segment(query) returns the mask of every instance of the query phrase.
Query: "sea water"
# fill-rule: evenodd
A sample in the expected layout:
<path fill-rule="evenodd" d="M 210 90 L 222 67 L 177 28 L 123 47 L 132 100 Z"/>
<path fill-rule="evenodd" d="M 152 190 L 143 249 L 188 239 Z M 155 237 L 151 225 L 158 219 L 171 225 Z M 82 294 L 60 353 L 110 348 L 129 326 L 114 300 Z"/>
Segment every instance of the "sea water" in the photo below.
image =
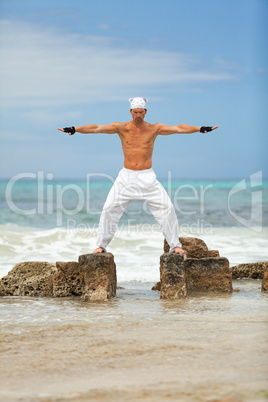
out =
<path fill-rule="evenodd" d="M 230 294 L 192 296 L 185 300 L 164 301 L 151 288 L 159 279 L 159 258 L 163 251 L 163 235 L 143 202 L 133 201 L 122 217 L 116 235 L 108 249 L 115 256 L 119 289 L 116 298 L 108 302 L 86 303 L 75 297 L 58 299 L 47 298 L 7 297 L 0 298 L 1 354 L 0 399 L 7 401 L 105 400 L 109 401 L 146 400 L 162 400 L 202 401 L 223 400 L 234 401 L 243 400 L 260 401 L 267 400 L 268 359 L 267 355 L 268 315 L 268 296 L 261 291 L 261 280 L 233 280 L 234 293 Z M 88 177 L 84 180 L 56 180 L 39 172 L 26 178 L 20 176 L 0 183 L 1 224 L 0 229 L 0 277 L 4 276 L 16 263 L 24 261 L 77 261 L 79 255 L 89 253 L 95 248 L 96 232 L 101 210 L 112 183 L 111 177 L 94 178 Z M 231 266 L 245 262 L 264 261 L 268 259 L 268 182 L 238 181 L 196 181 L 162 180 L 174 204 L 179 222 L 181 236 L 201 237 L 211 249 L 219 250 L 220 255 L 228 258 Z"/>

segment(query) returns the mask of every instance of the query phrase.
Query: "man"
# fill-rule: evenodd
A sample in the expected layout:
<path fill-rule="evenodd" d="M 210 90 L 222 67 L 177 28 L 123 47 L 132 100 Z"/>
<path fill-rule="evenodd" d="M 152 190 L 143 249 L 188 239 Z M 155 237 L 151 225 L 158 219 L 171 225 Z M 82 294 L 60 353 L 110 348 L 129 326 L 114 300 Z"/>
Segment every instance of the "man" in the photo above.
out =
<path fill-rule="evenodd" d="M 181 124 L 176 126 L 167 126 L 161 123 L 151 124 L 144 121 L 147 110 L 147 105 L 148 99 L 137 97 L 135 98 L 130 98 L 130 112 L 132 116 L 132 120 L 124 123 L 117 122 L 106 125 L 98 125 L 94 124 L 78 127 L 73 127 L 59 128 L 58 130 L 69 133 L 70 136 L 77 132 L 85 134 L 94 133 L 118 134 L 121 141 L 124 155 L 124 167 L 120 172 L 107 198 L 101 215 L 97 238 L 97 247 L 93 253 L 99 253 L 106 252 L 106 248 L 114 236 L 119 221 L 127 205 L 134 199 L 145 200 L 150 210 L 159 224 L 164 235 L 170 247 L 170 252 L 174 252 L 180 254 L 185 254 L 179 241 L 179 234 L 178 223 L 175 210 L 167 193 L 160 183 L 157 180 L 152 168 L 152 157 L 155 139 L 159 135 L 164 135 L 201 132 L 205 133 L 213 130 L 219 127 L 198 127 Z"/>

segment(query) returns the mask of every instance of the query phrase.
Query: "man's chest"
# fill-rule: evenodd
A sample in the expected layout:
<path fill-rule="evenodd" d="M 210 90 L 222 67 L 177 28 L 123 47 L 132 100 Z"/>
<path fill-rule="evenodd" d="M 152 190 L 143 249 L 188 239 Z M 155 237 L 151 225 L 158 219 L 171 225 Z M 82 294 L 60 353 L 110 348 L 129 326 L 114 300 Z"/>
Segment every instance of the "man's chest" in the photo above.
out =
<path fill-rule="evenodd" d="M 135 148 L 139 147 L 143 148 L 145 147 L 149 147 L 149 148 L 153 146 L 155 140 L 155 136 L 153 131 L 151 130 L 130 130 L 122 134 L 120 137 L 122 142 L 123 146 L 128 148 L 131 147 L 135 147 Z"/>

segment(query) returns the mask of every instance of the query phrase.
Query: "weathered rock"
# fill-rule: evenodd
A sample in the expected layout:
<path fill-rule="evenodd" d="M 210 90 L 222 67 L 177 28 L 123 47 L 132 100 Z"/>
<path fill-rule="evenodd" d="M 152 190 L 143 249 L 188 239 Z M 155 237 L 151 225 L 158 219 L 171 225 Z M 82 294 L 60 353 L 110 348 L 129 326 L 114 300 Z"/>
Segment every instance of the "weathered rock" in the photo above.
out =
<path fill-rule="evenodd" d="M 208 257 L 220 257 L 219 251 L 217 250 L 208 250 Z"/>
<path fill-rule="evenodd" d="M 264 292 L 268 292 L 268 265 L 267 263 L 264 267 L 263 277 L 262 282 L 262 291 Z"/>
<path fill-rule="evenodd" d="M 100 300 L 104 301 L 116 296 L 117 277 L 116 274 L 116 266 L 113 255 L 110 253 L 103 253 L 101 254 L 91 254 L 81 255 L 79 258 L 79 267 L 84 273 L 84 277 L 85 287 L 84 292 L 82 298 L 85 300 L 89 300 L 93 301 Z"/>
<path fill-rule="evenodd" d="M 51 264 L 47 262 L 23 262 L 15 265 L 11 271 L 4 277 L 0 281 L 0 296 L 29 296 L 36 297 L 40 296 L 43 297 L 52 296 L 52 278 L 56 271 L 55 264 Z"/>
<path fill-rule="evenodd" d="M 232 292 L 232 276 L 230 271 L 228 259 L 221 257 L 215 258 L 209 257 L 211 258 L 193 259 L 186 259 L 185 264 L 185 272 L 186 280 L 187 292 L 191 293 L 200 292 Z"/>
<path fill-rule="evenodd" d="M 178 254 L 174 253 L 163 253 L 160 258 L 160 274 L 161 288 L 160 299 L 177 299 L 186 298 L 187 294 L 185 279 L 184 259 L 183 255 Z"/>
<path fill-rule="evenodd" d="M 81 255 L 79 258 L 79 262 L 56 262 L 57 272 L 53 278 L 53 296 L 58 297 L 73 296 L 71 295 L 80 296 L 84 300 L 104 301 L 116 296 L 116 267 L 112 253 L 104 253 L 100 254 L 91 254 Z"/>
<path fill-rule="evenodd" d="M 208 248 L 206 244 L 203 240 L 198 238 L 184 237 L 180 237 L 179 239 L 182 245 L 182 247 L 187 253 L 187 258 L 204 258 L 208 257 Z"/>
<path fill-rule="evenodd" d="M 233 267 L 231 267 L 231 271 L 233 279 L 242 278 L 262 279 L 263 278 L 264 268 L 268 266 L 268 261 L 263 261 L 265 262 L 246 263 L 237 265 Z"/>
<path fill-rule="evenodd" d="M 51 296 L 55 297 L 80 296 L 84 300 L 107 300 L 116 295 L 116 267 L 112 253 L 103 253 L 101 254 L 93 254 L 83 255 L 79 257 L 79 262 L 57 262 L 56 265 L 45 262 L 26 262 L 18 264 L 10 271 L 8 275 L 0 280 L 0 296 L 5 296 L 9 295 L 16 296 Z"/>
<path fill-rule="evenodd" d="M 78 296 L 82 296 L 84 292 L 84 286 L 85 288 L 84 279 L 84 274 L 80 268 L 78 262 L 57 262 L 56 265 L 57 271 L 52 279 L 53 285 L 53 297 L 61 297 L 74 296 L 72 295 Z"/>
<path fill-rule="evenodd" d="M 179 241 L 181 242 L 182 246 L 182 247 L 187 253 L 187 258 L 200 258 L 215 257 L 219 257 L 219 252 L 216 250 L 211 250 L 209 251 L 207 246 L 205 242 L 201 239 L 193 237 L 179 237 Z M 169 248 L 170 248 L 165 238 L 164 243 L 164 252 L 169 252 Z"/>

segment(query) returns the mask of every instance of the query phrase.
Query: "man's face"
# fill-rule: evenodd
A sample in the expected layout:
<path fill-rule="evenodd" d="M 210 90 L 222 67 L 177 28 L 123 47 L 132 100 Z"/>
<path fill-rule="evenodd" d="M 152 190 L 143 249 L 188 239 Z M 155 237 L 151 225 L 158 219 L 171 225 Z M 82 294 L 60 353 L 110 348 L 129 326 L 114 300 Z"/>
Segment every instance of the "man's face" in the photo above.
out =
<path fill-rule="evenodd" d="M 131 109 L 130 112 L 133 118 L 133 121 L 138 124 L 144 121 L 145 116 L 147 112 L 147 110 L 145 109 L 139 108 L 137 109 Z"/>

